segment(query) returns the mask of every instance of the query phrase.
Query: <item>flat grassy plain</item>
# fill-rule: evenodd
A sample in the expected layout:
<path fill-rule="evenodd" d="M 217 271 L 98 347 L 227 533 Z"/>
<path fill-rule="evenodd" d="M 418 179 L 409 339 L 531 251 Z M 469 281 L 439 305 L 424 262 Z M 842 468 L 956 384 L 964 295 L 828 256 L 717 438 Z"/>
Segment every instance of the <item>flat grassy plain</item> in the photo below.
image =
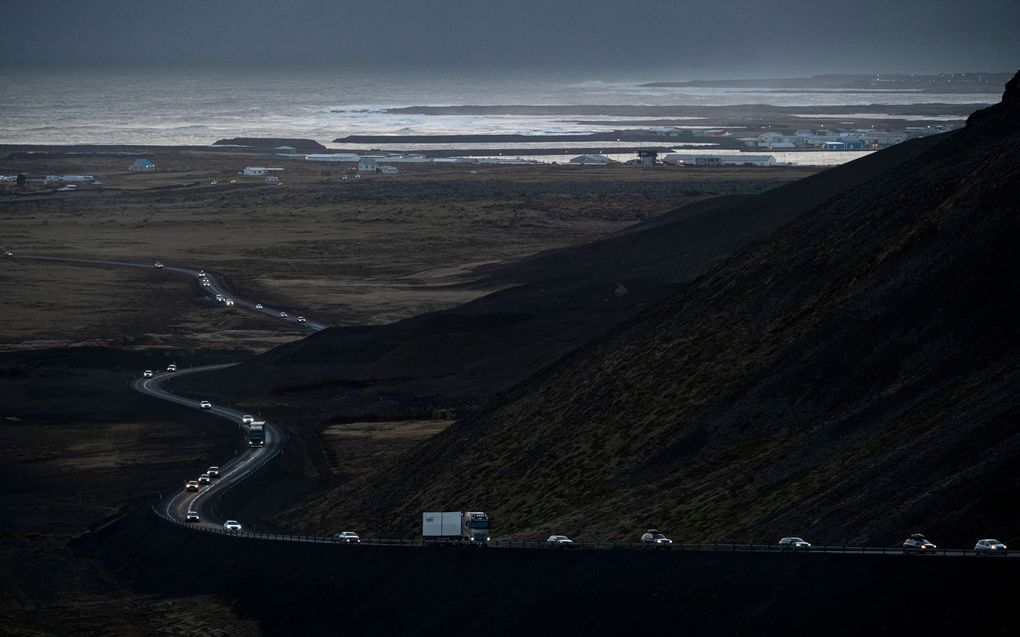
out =
<path fill-rule="evenodd" d="M 720 194 L 757 192 L 816 172 L 815 168 L 639 169 L 632 167 L 410 165 L 399 174 L 356 176 L 342 166 L 225 152 L 176 150 L 148 154 L 161 170 L 153 174 L 130 174 L 125 168 L 136 155 L 9 152 L 0 162 L 0 174 L 95 174 L 105 190 L 61 193 L 39 187 L 31 194 L 14 195 L 11 189 L 0 194 L 0 244 L 16 254 L 125 260 L 205 267 L 224 274 L 240 293 L 283 307 L 297 308 L 310 317 L 332 325 L 379 324 L 459 304 L 494 290 L 471 285 L 477 272 L 536 252 L 590 241 L 693 201 Z M 15 349 L 88 343 L 135 347 L 159 346 L 222 347 L 259 351 L 302 335 L 236 311 L 201 303 L 204 295 L 181 278 L 162 277 L 139 270 L 88 268 L 18 261 L 17 257 L 0 268 L 0 283 L 9 311 L 0 314 L 0 349 Z M 281 186 L 236 173 L 249 164 L 286 167 Z"/>

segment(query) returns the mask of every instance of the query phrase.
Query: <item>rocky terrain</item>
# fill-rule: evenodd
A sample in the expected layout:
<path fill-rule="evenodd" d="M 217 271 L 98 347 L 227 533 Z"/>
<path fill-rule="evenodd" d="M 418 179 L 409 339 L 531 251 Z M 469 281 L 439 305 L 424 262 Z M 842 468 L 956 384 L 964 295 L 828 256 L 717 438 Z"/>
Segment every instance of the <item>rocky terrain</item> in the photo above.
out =
<path fill-rule="evenodd" d="M 420 510 L 477 509 L 493 513 L 503 534 L 532 538 L 552 532 L 595 537 L 625 537 L 646 526 L 663 527 L 685 541 L 774 541 L 782 534 L 799 533 L 819 542 L 895 543 L 907 533 L 923 529 L 938 541 L 963 546 L 985 535 L 1020 541 L 1020 525 L 1013 506 L 1018 490 L 1018 323 L 1012 295 L 1018 270 L 1016 185 L 1020 182 L 1020 80 L 1013 79 L 999 105 L 974 114 L 966 127 L 904 162 L 815 203 L 768 238 L 751 243 L 660 304 L 515 386 L 480 415 L 462 420 L 370 478 L 343 486 L 289 516 L 325 528 L 353 516 L 378 532 L 412 536 Z M 299 345 L 305 351 L 338 334 L 324 333 Z M 676 239 L 676 254 L 693 248 Z M 832 177 L 853 164 L 814 178 Z"/>

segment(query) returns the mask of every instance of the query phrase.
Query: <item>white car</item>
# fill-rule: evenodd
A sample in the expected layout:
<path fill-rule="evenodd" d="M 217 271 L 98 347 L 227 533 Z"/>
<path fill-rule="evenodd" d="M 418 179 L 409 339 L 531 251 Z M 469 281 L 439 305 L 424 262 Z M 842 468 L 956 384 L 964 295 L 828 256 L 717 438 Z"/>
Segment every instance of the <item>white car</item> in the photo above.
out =
<path fill-rule="evenodd" d="M 199 476 L 198 481 L 199 485 L 207 485 L 211 484 L 211 477 L 206 473 L 204 473 Z"/>
<path fill-rule="evenodd" d="M 928 552 L 933 551 L 937 548 L 934 544 L 927 540 L 923 534 L 915 533 L 902 542 L 902 548 L 904 552 Z"/>
<path fill-rule="evenodd" d="M 790 537 L 784 537 L 779 540 L 778 544 L 784 548 L 801 549 L 806 549 L 811 547 L 811 544 L 801 538 L 792 536 Z"/>
<path fill-rule="evenodd" d="M 260 303 L 255 305 L 255 309 L 261 310 L 265 308 L 264 307 L 263 304 Z"/>
<path fill-rule="evenodd" d="M 281 312 L 279 316 L 285 318 L 289 316 L 288 315 L 286 312 Z"/>
<path fill-rule="evenodd" d="M 166 371 L 171 373 L 177 371 L 177 365 L 172 363 L 167 366 Z"/>
<path fill-rule="evenodd" d="M 224 530 L 229 533 L 234 533 L 238 532 L 242 530 L 242 525 L 238 521 L 234 520 L 227 520 L 223 526 Z"/>
<path fill-rule="evenodd" d="M 334 542 L 341 543 L 360 543 L 360 538 L 355 532 L 349 531 L 342 531 L 344 532 L 335 533 L 332 538 Z"/>
<path fill-rule="evenodd" d="M 977 542 L 974 548 L 974 551 L 980 553 L 1001 553 L 1005 554 L 1007 550 L 1007 546 L 995 539 L 982 539 Z"/>
<path fill-rule="evenodd" d="M 199 491 L 200 487 L 199 482 L 194 480 L 186 481 L 185 490 L 191 492 L 195 492 Z"/>
<path fill-rule="evenodd" d="M 153 265 L 154 269 L 163 269 L 164 265 L 159 261 L 155 261 Z"/>
<path fill-rule="evenodd" d="M 223 302 L 225 299 L 225 297 L 223 295 L 218 293 L 216 296 L 216 300 L 219 302 Z"/>
<path fill-rule="evenodd" d="M 571 539 L 564 535 L 552 535 L 545 541 L 550 544 L 560 545 L 571 544 L 573 543 Z"/>
<path fill-rule="evenodd" d="M 200 284 L 204 287 L 211 287 L 211 282 L 207 279 L 202 279 Z"/>
<path fill-rule="evenodd" d="M 645 544 L 668 545 L 672 544 L 671 540 L 658 530 L 653 529 L 649 529 L 640 538 L 641 543 Z"/>
<path fill-rule="evenodd" d="M 187 522 L 194 523 L 200 522 L 200 518 L 197 512 L 192 510 L 188 510 L 186 516 Z"/>
<path fill-rule="evenodd" d="M 14 255 L 12 251 L 6 250 L 4 254 L 4 256 L 9 257 L 13 257 Z"/>
<path fill-rule="evenodd" d="M 236 303 L 231 299 L 228 298 L 224 300 L 224 304 L 227 306 L 232 306 Z"/>
<path fill-rule="evenodd" d="M 305 323 L 306 321 L 305 317 L 301 316 L 298 316 L 296 320 L 300 323 Z"/>
<path fill-rule="evenodd" d="M 220 470 L 219 466 L 210 466 L 207 471 L 208 475 L 213 478 L 216 478 L 220 477 Z"/>
<path fill-rule="evenodd" d="M 143 377 L 145 378 L 149 378 L 153 377 L 153 371 L 150 369 L 148 369 L 143 372 Z"/>
<path fill-rule="evenodd" d="M 198 276 L 202 278 L 206 277 L 207 276 L 205 270 L 204 272 L 204 269 L 198 272 Z"/>
<path fill-rule="evenodd" d="M 251 415 L 247 414 L 243 415 L 241 420 L 243 424 L 250 425 L 254 423 L 254 417 Z"/>
<path fill-rule="evenodd" d="M 200 402 L 200 409 L 211 409 L 212 405 L 210 401 L 204 400 Z"/>

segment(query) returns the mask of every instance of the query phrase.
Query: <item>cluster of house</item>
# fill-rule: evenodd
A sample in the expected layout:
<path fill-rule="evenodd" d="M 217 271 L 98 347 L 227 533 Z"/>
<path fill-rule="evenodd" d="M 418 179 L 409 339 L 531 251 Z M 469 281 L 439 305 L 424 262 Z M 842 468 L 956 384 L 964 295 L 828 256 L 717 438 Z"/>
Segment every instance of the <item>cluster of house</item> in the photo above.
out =
<path fill-rule="evenodd" d="M 418 164 L 423 163 L 494 164 L 513 165 L 538 163 L 537 161 L 518 158 L 449 157 L 426 157 L 422 155 L 406 154 L 395 154 L 363 155 L 352 153 L 324 153 L 303 155 L 306 161 L 329 162 L 344 162 L 356 164 L 358 172 L 365 173 L 398 174 L 399 169 L 391 164 L 410 163 Z"/>
<path fill-rule="evenodd" d="M 711 154 L 667 153 L 661 159 L 661 164 L 676 166 L 697 166 L 701 167 L 724 166 L 772 166 L 779 165 L 774 156 L 754 154 L 740 152 L 731 154 Z M 604 155 L 598 154 L 584 154 L 571 159 L 569 163 L 575 165 L 603 165 L 619 163 Z M 639 151 L 637 158 L 623 163 L 630 165 L 643 166 L 655 166 L 658 162 L 658 153 L 654 151 Z"/>
<path fill-rule="evenodd" d="M 942 133 L 954 129 L 948 125 L 934 125 L 925 127 L 907 128 L 904 132 L 883 131 L 867 129 L 844 130 L 840 129 L 798 129 L 794 133 L 772 132 L 765 133 L 757 137 L 743 140 L 747 146 L 777 150 L 812 149 L 840 151 L 845 150 L 874 150 L 903 142 L 910 138 Z"/>

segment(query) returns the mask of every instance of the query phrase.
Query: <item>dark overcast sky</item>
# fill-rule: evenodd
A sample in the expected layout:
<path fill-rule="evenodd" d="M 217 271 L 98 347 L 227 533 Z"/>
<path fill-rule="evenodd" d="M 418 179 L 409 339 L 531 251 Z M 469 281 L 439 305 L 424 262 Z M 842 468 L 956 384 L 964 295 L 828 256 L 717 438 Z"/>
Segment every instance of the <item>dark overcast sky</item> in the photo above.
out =
<path fill-rule="evenodd" d="M 1010 71 L 1020 66 L 1020 0 L 543 0 L 420 0 L 299 1 L 289 0 L 2 0 L 0 19 L 0 66 L 13 67 L 41 65 L 70 67 L 231 65 L 244 64 L 290 67 L 355 65 L 409 68 L 509 68 L 529 70 L 556 68 L 669 70 L 685 76 L 754 76 L 825 72 L 877 72 Z"/>

